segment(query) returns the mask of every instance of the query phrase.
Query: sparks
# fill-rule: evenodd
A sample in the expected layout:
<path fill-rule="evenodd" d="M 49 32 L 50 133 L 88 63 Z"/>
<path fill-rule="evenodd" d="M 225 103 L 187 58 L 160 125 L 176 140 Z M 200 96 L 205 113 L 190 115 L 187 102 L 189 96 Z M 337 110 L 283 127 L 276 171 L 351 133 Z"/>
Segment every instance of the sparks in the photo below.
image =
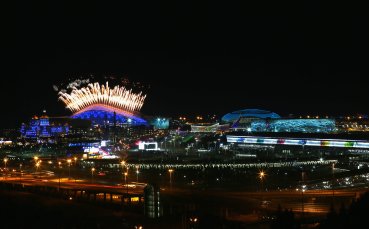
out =
<path fill-rule="evenodd" d="M 59 95 L 59 99 L 65 104 L 67 108 L 73 112 L 77 112 L 90 106 L 101 104 L 127 111 L 139 111 L 143 105 L 146 95 L 143 95 L 142 92 L 136 94 L 131 91 L 133 90 L 128 90 L 123 86 L 115 86 L 114 88 L 110 88 L 107 82 L 101 85 L 97 83 L 91 83 L 84 87 L 79 89 L 74 87 L 70 94 L 62 91 L 58 93 Z"/>

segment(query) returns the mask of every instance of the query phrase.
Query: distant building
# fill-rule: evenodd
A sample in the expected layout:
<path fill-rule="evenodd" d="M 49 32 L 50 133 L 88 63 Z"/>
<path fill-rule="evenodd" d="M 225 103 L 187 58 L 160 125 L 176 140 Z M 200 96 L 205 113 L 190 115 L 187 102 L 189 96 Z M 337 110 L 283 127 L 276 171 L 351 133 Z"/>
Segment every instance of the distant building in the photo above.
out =
<path fill-rule="evenodd" d="M 221 120 L 225 123 L 233 123 L 240 119 L 241 117 L 246 123 L 247 119 L 250 122 L 256 119 L 276 119 L 281 118 L 278 114 L 269 111 L 257 109 L 243 109 L 245 110 L 240 110 L 231 112 L 223 116 Z"/>
<path fill-rule="evenodd" d="M 229 125 L 227 124 L 220 125 L 219 123 L 214 123 L 216 124 L 208 125 L 191 125 L 191 132 L 197 132 L 201 133 L 212 132 L 214 133 L 219 131 L 222 132 L 223 132 L 229 129 Z"/>
<path fill-rule="evenodd" d="M 338 128 L 337 130 L 335 119 L 325 118 L 304 118 L 306 119 L 298 118 L 282 118 L 277 114 L 273 112 L 263 110 L 253 109 L 247 109 L 243 110 L 232 112 L 223 116 L 222 121 L 227 123 L 231 123 L 230 131 L 234 131 L 255 132 L 288 132 L 311 133 L 330 133 L 337 132 Z"/>
<path fill-rule="evenodd" d="M 231 127 L 232 130 L 243 130 L 247 132 L 291 132 L 314 133 L 333 133 L 337 130 L 334 119 L 260 119 L 249 122 L 248 121 L 244 122 L 242 117 L 241 119 L 235 122 Z"/>
<path fill-rule="evenodd" d="M 156 185 L 147 185 L 144 189 L 144 198 L 145 202 L 144 203 L 144 213 L 146 217 L 151 218 L 158 218 L 162 215 L 162 211 L 160 197 L 160 190 L 158 186 Z"/>
<path fill-rule="evenodd" d="M 28 124 L 23 123 L 20 129 L 21 137 L 28 139 L 35 139 L 55 137 L 63 136 L 68 134 L 69 130 L 69 126 L 65 123 L 63 124 L 56 121 L 56 122 L 51 121 L 49 117 L 44 113 L 43 115 L 39 117 L 35 115 Z"/>
<path fill-rule="evenodd" d="M 168 118 L 158 117 L 154 117 L 156 118 L 152 118 L 149 122 L 151 126 L 152 125 L 154 128 L 155 129 L 168 129 L 170 124 L 170 119 Z"/>
<path fill-rule="evenodd" d="M 337 128 L 338 128 L 340 132 L 368 132 L 369 130 L 369 120 L 368 116 L 366 116 L 362 115 L 362 116 L 351 116 L 337 118 L 336 121 Z"/>

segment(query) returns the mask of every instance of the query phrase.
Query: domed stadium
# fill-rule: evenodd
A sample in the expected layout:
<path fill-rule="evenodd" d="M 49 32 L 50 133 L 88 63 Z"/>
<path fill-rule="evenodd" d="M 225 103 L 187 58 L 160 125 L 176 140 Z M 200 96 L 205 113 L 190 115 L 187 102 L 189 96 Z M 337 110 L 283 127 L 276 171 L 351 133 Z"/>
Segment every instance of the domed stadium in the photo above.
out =
<path fill-rule="evenodd" d="M 243 109 L 245 110 L 240 110 L 229 113 L 223 116 L 221 120 L 224 122 L 228 123 L 232 123 L 238 120 L 238 119 L 246 117 L 251 118 L 255 118 L 264 119 L 268 118 L 275 119 L 281 118 L 278 114 L 269 111 L 256 109 Z"/>

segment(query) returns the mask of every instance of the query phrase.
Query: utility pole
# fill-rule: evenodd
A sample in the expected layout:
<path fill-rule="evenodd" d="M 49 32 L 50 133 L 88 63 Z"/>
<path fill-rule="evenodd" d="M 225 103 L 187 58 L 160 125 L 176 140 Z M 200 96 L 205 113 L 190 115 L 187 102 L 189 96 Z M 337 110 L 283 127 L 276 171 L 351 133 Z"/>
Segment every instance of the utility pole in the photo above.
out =
<path fill-rule="evenodd" d="M 335 193 L 334 194 L 335 190 L 334 188 L 335 180 L 335 176 L 334 171 L 335 167 L 335 163 L 333 161 L 332 168 L 332 201 L 334 201 L 334 197 Z"/>
<path fill-rule="evenodd" d="M 304 217 L 304 193 L 305 189 L 303 189 L 307 186 L 304 185 L 304 177 L 305 173 L 303 170 L 301 173 L 301 213 L 302 211 L 301 215 L 301 219 L 305 218 Z"/>

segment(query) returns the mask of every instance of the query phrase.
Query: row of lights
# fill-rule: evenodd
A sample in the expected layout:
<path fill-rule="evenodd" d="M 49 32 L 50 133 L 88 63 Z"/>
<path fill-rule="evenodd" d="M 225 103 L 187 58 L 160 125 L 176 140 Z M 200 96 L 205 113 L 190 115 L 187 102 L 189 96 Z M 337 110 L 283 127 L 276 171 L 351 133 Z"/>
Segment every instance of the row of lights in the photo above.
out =
<path fill-rule="evenodd" d="M 357 116 L 359 117 L 351 116 L 353 117 L 348 116 L 346 117 L 345 118 L 345 119 L 350 120 L 351 118 L 354 119 L 356 118 L 361 119 L 364 117 L 362 116 Z M 314 118 L 318 119 L 321 117 L 319 116 L 313 116 L 307 115 L 306 118 L 311 119 L 309 118 Z M 299 118 L 303 118 L 303 116 L 299 116 Z M 325 116 L 325 118 L 329 118 L 329 116 Z"/>
<path fill-rule="evenodd" d="M 185 117 L 180 116 L 179 119 L 180 120 L 185 121 L 188 119 Z M 196 120 L 203 120 L 203 117 L 201 116 L 196 116 Z M 215 119 L 216 117 L 214 114 L 211 118 L 211 119 Z"/>
<path fill-rule="evenodd" d="M 309 118 L 314 118 L 318 119 L 321 117 L 319 116 L 313 116 L 307 115 L 306 118 L 311 119 Z M 329 117 L 330 116 L 326 116 L 324 117 L 328 119 Z M 303 118 L 303 116 L 298 117 L 301 118 Z"/>

